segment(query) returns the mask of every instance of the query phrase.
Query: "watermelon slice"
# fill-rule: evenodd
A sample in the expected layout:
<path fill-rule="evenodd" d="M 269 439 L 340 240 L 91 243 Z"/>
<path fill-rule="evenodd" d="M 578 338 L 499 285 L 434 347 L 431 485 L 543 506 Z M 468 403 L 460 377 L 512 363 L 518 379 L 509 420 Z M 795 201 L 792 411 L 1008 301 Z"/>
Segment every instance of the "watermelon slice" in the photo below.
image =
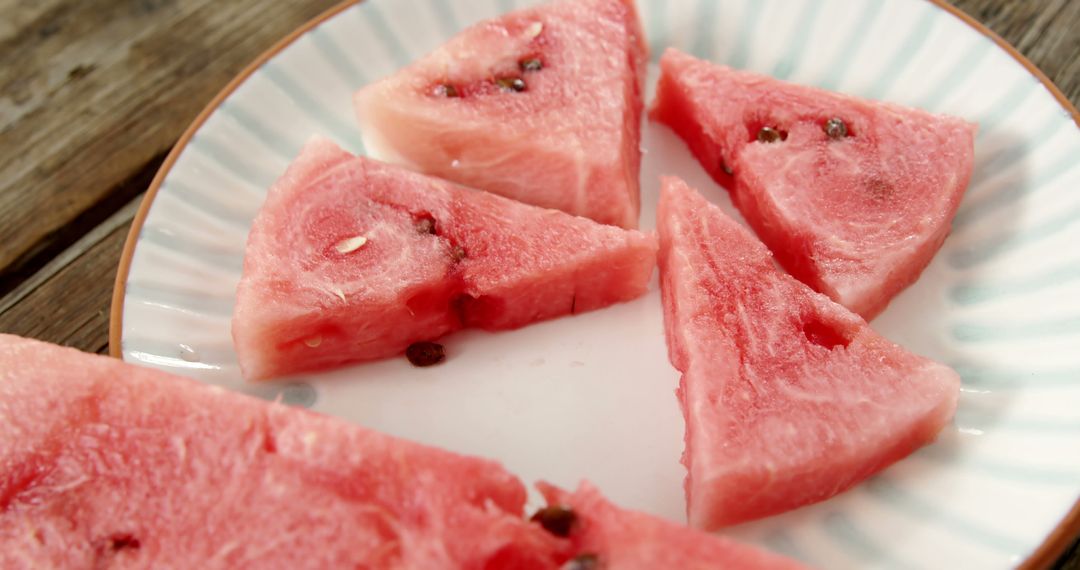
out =
<path fill-rule="evenodd" d="M 640 120 L 647 49 L 632 0 L 563 0 L 473 25 L 430 54 L 392 76 L 357 91 L 354 102 L 366 145 L 383 158 L 433 175 L 536 205 L 560 210 L 628 228 L 637 228 L 639 209 Z"/>
<path fill-rule="evenodd" d="M 270 192 L 250 232 L 233 324 L 235 346 L 245 377 L 258 379 L 400 354 L 413 342 L 431 340 L 466 326 L 493 330 L 517 328 L 538 320 L 587 311 L 635 298 L 645 292 L 655 263 L 656 237 L 508 200 L 361 157 L 354 157 L 324 139 L 312 140 Z"/>
<path fill-rule="evenodd" d="M 386 436 L 330 418 L 258 400 L 123 362 L 0 334 L 0 568 L 20 568 L 556 568 L 568 555 L 566 542 L 542 532 L 521 517 L 526 495 L 522 483 L 494 462 L 462 456 Z"/>
<path fill-rule="evenodd" d="M 662 296 L 669 353 L 673 365 L 683 373 L 678 393 L 685 416 L 688 514 L 691 525 L 706 530 L 774 514 L 836 495 L 933 440 L 955 411 L 960 383 L 958 375 L 948 367 L 910 353 L 875 333 L 861 318 L 776 269 L 767 249 L 749 232 L 676 178 L 663 179 L 658 215 Z"/>
<path fill-rule="evenodd" d="M 797 278 L 867 319 L 879 313 L 896 294 L 915 281 L 943 243 L 973 169 L 975 126 L 962 120 L 880 102 L 868 101 L 715 65 L 669 48 L 661 60 L 662 73 L 651 118 L 669 125 L 684 139 L 706 170 L 721 184 L 732 190 L 733 201 L 781 264 Z"/>
<path fill-rule="evenodd" d="M 647 570 L 664 569 L 701 570 L 723 568 L 745 570 L 795 570 L 805 568 L 797 562 L 724 537 L 704 533 L 642 513 L 620 509 L 608 501 L 590 484 L 584 483 L 572 494 L 541 482 L 540 487 L 550 506 L 533 518 L 547 517 L 543 519 L 558 530 L 569 529 L 567 533 L 580 568 L 588 568 L 588 562 L 595 562 L 594 568 L 609 570 Z"/>

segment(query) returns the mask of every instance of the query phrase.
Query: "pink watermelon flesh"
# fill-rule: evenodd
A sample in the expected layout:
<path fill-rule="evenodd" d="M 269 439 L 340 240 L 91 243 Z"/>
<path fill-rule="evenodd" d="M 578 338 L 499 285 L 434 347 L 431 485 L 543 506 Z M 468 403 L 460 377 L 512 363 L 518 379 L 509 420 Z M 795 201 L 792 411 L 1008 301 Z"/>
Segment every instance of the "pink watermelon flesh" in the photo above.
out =
<path fill-rule="evenodd" d="M 730 189 L 736 205 L 783 266 L 797 278 L 867 319 L 879 314 L 896 294 L 915 281 L 943 243 L 973 169 L 974 125 L 958 119 L 880 102 L 868 101 L 715 65 L 669 48 L 661 60 L 662 73 L 651 118 L 668 125 L 685 140 L 705 169 L 720 183 Z M 823 127 L 832 118 L 842 119 L 848 136 L 830 140 Z M 771 143 L 757 141 L 762 127 L 776 128 L 785 138 Z"/>
<path fill-rule="evenodd" d="M 0 335 L 0 568 L 342 568 L 556 568 L 568 546 L 521 518 L 526 495 L 523 484 L 494 462 L 462 456 L 383 435 L 330 418 L 250 398 L 122 362 L 6 335 Z"/>
<path fill-rule="evenodd" d="M 678 393 L 686 420 L 686 486 L 690 524 L 707 530 L 769 515 L 834 496 L 933 440 L 956 411 L 960 377 L 948 367 L 908 352 L 875 333 L 861 318 L 776 269 L 767 249 L 741 226 L 676 178 L 663 179 L 659 211 L 661 287 L 669 354 L 673 365 L 683 373 Z"/>
<path fill-rule="evenodd" d="M 353 99 L 366 144 L 387 159 L 430 174 L 539 206 L 561 210 L 627 228 L 637 228 L 640 205 L 638 181 L 640 122 L 647 49 L 632 0 L 566 0 L 512 13 L 469 27 L 437 50 L 395 74 L 360 90 Z"/>
<path fill-rule="evenodd" d="M 413 342 L 434 339 L 465 326 L 494 330 L 515 328 L 539 320 L 592 310 L 644 294 L 655 263 L 656 237 L 520 203 L 349 154 L 326 140 L 310 141 L 296 161 L 270 191 L 249 235 L 233 324 L 235 346 L 245 377 L 258 379 L 399 354 Z"/>
<path fill-rule="evenodd" d="M 727 538 L 705 533 L 642 513 L 622 509 L 609 502 L 590 484 L 584 483 L 572 494 L 541 482 L 540 487 L 550 505 L 570 508 L 575 513 L 575 521 L 568 536 L 575 556 L 594 556 L 602 570 L 653 570 L 657 569 L 710 570 L 720 568 L 747 570 L 795 570 L 805 568 L 797 562 Z"/>

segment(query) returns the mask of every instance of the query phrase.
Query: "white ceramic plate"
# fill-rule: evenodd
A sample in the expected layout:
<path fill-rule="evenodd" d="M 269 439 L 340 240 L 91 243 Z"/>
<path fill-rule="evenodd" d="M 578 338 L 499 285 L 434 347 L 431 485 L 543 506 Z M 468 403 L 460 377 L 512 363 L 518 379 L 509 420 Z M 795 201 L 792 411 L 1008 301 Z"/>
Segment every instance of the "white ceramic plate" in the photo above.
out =
<path fill-rule="evenodd" d="M 959 115 L 980 123 L 975 174 L 951 235 L 925 275 L 872 324 L 885 336 L 957 368 L 965 381 L 958 416 L 938 441 L 860 487 L 824 503 L 730 531 L 821 567 L 992 568 L 1012 566 L 1030 557 L 1062 520 L 1080 495 L 1080 244 L 1080 133 L 1067 112 L 1033 73 L 983 34 L 933 3 L 917 0 L 716 0 L 682 1 L 646 0 L 639 7 L 656 56 L 669 44 L 706 58 L 803 82 Z M 444 339 L 450 358 L 441 366 L 419 370 L 400 358 L 270 384 L 248 385 L 240 380 L 228 330 L 247 230 L 268 187 L 311 134 L 329 135 L 351 151 L 363 152 L 350 107 L 351 91 L 429 51 L 464 26 L 524 4 L 529 0 L 370 0 L 340 10 L 284 41 L 224 92 L 190 130 L 158 177 L 136 225 L 118 279 L 113 346 L 125 359 L 268 398 L 275 397 L 387 432 L 454 450 L 498 459 L 529 482 L 542 478 L 568 487 L 587 477 L 623 505 L 683 521 L 682 420 L 673 393 L 678 377 L 666 358 L 658 290 L 626 305 L 501 333 L 464 332 Z M 710 181 L 672 132 L 647 124 L 644 135 L 642 227 L 653 227 L 659 173 L 677 173 L 731 211 L 725 192 Z"/>

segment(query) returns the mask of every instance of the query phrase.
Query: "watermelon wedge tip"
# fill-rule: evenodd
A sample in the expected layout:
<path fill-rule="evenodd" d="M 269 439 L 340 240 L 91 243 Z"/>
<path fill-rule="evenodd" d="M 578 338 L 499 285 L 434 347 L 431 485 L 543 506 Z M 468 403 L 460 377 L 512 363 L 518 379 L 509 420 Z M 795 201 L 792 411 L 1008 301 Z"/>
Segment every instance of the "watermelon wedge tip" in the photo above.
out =
<path fill-rule="evenodd" d="M 829 498 L 889 466 L 935 438 L 952 417 L 959 397 L 960 377 L 948 367 L 910 352 L 875 333 L 862 318 L 774 268 L 769 250 L 748 231 L 677 178 L 663 179 L 658 214 L 661 290 L 670 361 L 682 374 L 678 395 L 686 421 L 684 462 L 689 472 L 685 481 L 690 525 L 709 530 L 778 513 Z"/>

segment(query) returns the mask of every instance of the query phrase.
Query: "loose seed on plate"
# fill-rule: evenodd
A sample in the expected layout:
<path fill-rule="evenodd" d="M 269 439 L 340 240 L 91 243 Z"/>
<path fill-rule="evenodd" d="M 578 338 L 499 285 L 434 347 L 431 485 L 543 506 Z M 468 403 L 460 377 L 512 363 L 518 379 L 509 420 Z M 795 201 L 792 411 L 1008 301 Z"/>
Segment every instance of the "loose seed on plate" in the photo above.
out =
<path fill-rule="evenodd" d="M 407 347 L 406 351 L 406 355 L 411 364 L 418 367 L 427 367 L 437 364 L 445 359 L 445 354 L 444 347 L 440 344 L 427 341 L 416 342 Z"/>
<path fill-rule="evenodd" d="M 523 60 L 519 62 L 520 69 L 524 72 L 529 72 L 538 71 L 542 69 L 543 65 L 542 61 L 538 58 L 529 58 Z"/>
<path fill-rule="evenodd" d="M 772 143 L 777 142 L 785 138 L 780 131 L 772 127 L 767 126 L 762 128 L 757 134 L 757 141 L 765 143 Z"/>
<path fill-rule="evenodd" d="M 844 138 L 848 135 L 848 130 L 845 122 L 841 119 L 833 117 L 829 119 L 825 124 L 824 128 L 825 132 L 830 139 L 836 140 Z"/>
<path fill-rule="evenodd" d="M 342 254 L 348 254 L 364 246 L 368 240 L 365 236 L 356 236 L 347 238 L 340 241 L 335 245 L 335 249 Z"/>
<path fill-rule="evenodd" d="M 503 78 L 498 78 L 494 81 L 499 87 L 505 90 L 519 92 L 525 91 L 527 86 L 524 80 L 520 78 L 515 78 L 505 77 Z"/>
<path fill-rule="evenodd" d="M 581 554 L 568 561 L 562 566 L 560 570 L 599 570 L 601 566 L 598 556 L 594 554 Z"/>
<path fill-rule="evenodd" d="M 539 524 L 546 530 L 555 536 L 564 537 L 568 536 L 577 518 L 576 514 L 570 507 L 562 505 L 551 505 L 537 511 L 530 519 L 531 521 Z"/>

